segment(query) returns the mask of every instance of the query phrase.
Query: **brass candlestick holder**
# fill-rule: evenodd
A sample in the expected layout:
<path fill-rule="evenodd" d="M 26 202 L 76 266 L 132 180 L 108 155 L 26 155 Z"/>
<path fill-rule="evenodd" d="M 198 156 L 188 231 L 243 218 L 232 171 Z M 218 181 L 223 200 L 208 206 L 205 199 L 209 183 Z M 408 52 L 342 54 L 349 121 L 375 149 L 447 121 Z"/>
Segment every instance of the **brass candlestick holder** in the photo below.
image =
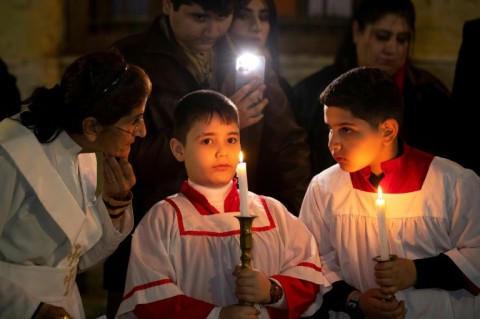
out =
<path fill-rule="evenodd" d="M 239 220 L 240 228 L 240 232 L 241 264 L 241 268 L 252 268 L 251 264 L 252 258 L 251 251 L 253 247 L 252 228 L 253 219 L 257 216 L 234 216 Z M 240 305 L 253 305 L 253 303 L 246 302 L 242 301 L 238 301 Z"/>

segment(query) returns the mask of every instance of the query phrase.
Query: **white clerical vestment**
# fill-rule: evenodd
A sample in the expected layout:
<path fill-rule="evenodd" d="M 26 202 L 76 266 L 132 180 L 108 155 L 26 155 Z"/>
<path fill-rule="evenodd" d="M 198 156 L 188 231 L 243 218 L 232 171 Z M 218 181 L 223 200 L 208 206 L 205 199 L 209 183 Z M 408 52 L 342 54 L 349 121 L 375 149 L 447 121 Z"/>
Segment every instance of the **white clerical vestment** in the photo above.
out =
<path fill-rule="evenodd" d="M 103 201 L 95 198 L 97 169 L 95 153 L 79 153 L 81 149 L 64 131 L 52 143 L 40 144 L 31 131 L 16 121 L 6 119 L 0 123 L 0 180 L 2 184 L 0 188 L 0 318 L 30 318 L 41 301 L 63 307 L 76 319 L 85 318 L 82 302 L 75 281 L 77 273 L 85 271 L 99 264 L 118 247 L 119 243 L 130 233 L 133 227 L 133 214 L 129 207 L 123 228 L 120 233 L 113 226 Z"/>

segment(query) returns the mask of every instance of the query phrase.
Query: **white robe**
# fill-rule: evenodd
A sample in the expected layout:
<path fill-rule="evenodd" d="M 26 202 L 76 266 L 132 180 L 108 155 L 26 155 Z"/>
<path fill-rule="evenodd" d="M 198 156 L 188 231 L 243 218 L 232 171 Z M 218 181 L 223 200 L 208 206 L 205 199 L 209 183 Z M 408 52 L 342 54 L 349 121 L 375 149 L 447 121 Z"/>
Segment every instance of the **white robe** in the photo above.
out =
<path fill-rule="evenodd" d="M 75 280 L 77 272 L 83 272 L 101 263 L 133 229 L 133 215 L 130 207 L 126 213 L 126 218 L 121 233 L 114 228 L 103 201 L 95 199 L 96 183 L 96 159 L 93 153 L 79 153 L 81 149 L 64 131 L 52 143 L 40 144 L 30 131 L 18 122 L 7 119 L 0 123 L 0 229 L 0 318 L 30 318 L 41 301 L 63 307 L 76 319 L 85 318 L 82 303 Z"/>
<path fill-rule="evenodd" d="M 383 197 L 385 201 L 390 253 L 403 258 L 416 259 L 436 256 L 441 253 L 447 254 L 473 284 L 480 288 L 480 179 L 473 171 L 465 169 L 453 162 L 436 156 L 430 164 L 416 157 L 417 151 L 406 146 L 407 158 L 401 157 L 390 162 L 384 180 L 380 184 L 384 190 Z M 362 291 L 378 286 L 374 280 L 374 262 L 372 258 L 379 255 L 379 245 L 375 202 L 378 196 L 376 192 L 354 184 L 368 183 L 368 176 L 362 179 L 358 173 L 353 177 L 338 166 L 334 165 L 313 178 L 306 193 L 299 216 L 317 239 L 324 274 L 330 282 L 342 280 Z M 407 311 L 406 318 L 465 319 L 480 318 L 480 296 L 474 296 L 465 290 L 449 291 L 438 289 L 421 289 L 409 288 L 395 293 L 397 299 L 404 300 Z M 421 188 L 408 191 L 399 191 L 399 187 L 419 184 Z M 339 312 L 330 317 L 334 318 L 350 318 L 347 314 Z M 383 182 L 392 191 L 385 193 Z"/>
<path fill-rule="evenodd" d="M 174 307 L 170 302 L 176 299 L 175 306 L 196 309 L 197 313 L 188 315 L 189 318 L 201 318 L 200 309 L 207 312 L 215 306 L 207 318 L 214 318 L 218 315 L 219 307 L 235 304 L 239 301 L 235 297 L 235 278 L 232 273 L 235 266 L 241 263 L 240 257 L 241 253 L 239 238 L 238 203 L 235 211 L 211 213 L 216 209 L 207 205 L 216 206 L 209 195 L 209 203 L 201 207 L 197 206 L 182 192 L 154 205 L 144 217 L 134 232 L 124 298 L 116 315 L 127 318 L 134 317 L 131 312 L 137 304 L 156 303 L 158 309 L 155 318 L 182 318 L 186 315 L 170 309 Z M 249 193 L 248 211 L 257 216 L 253 221 L 252 267 L 261 270 L 268 276 L 293 285 L 298 284 L 298 279 L 321 285 L 328 286 L 318 266 L 320 261 L 313 236 L 298 218 L 289 213 L 281 203 L 271 198 L 264 197 L 264 203 L 259 196 L 253 193 Z M 285 297 L 291 307 L 297 306 L 312 296 L 298 296 L 290 294 L 284 287 Z M 259 318 L 270 318 L 265 306 L 257 305 L 261 312 Z M 235 188 L 232 193 L 238 198 L 238 193 Z M 276 275 L 284 276 L 279 279 Z"/>

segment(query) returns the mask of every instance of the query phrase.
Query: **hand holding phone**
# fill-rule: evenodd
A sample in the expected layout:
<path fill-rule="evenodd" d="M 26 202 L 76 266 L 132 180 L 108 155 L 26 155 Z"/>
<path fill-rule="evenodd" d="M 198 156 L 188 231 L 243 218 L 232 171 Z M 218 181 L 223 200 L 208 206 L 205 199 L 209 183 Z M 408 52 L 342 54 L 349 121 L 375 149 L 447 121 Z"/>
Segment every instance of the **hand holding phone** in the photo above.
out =
<path fill-rule="evenodd" d="M 264 84 L 265 62 L 265 57 L 261 55 L 256 55 L 251 53 L 247 53 L 239 56 L 236 61 L 236 73 L 235 86 L 237 91 L 247 83 L 255 77 L 259 77 L 258 85 Z M 260 101 L 264 96 L 259 96 Z"/>

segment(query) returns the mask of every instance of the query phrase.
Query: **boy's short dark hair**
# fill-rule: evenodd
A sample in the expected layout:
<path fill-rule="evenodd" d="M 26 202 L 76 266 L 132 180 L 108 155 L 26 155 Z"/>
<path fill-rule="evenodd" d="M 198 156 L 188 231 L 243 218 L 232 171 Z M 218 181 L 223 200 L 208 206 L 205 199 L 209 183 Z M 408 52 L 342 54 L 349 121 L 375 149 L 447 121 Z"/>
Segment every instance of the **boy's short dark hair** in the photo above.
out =
<path fill-rule="evenodd" d="M 239 120 L 237 108 L 233 102 L 221 93 L 211 90 L 197 90 L 186 95 L 178 101 L 174 113 L 174 129 L 173 136 L 178 139 L 181 143 L 185 144 L 187 134 L 195 122 L 202 121 L 208 123 L 214 115 L 218 115 L 223 123 L 227 124 L 236 123 L 238 126 Z"/>
<path fill-rule="evenodd" d="M 354 117 L 362 119 L 368 122 L 372 128 L 376 128 L 382 122 L 389 118 L 395 119 L 401 128 L 403 118 L 404 108 L 403 97 L 399 89 L 387 73 L 378 68 L 370 67 L 357 67 L 344 73 L 331 82 L 320 95 L 320 103 L 327 106 L 337 107 L 351 112 Z"/>
<path fill-rule="evenodd" d="M 234 6 L 235 0 L 171 0 L 171 2 L 175 11 L 178 11 L 181 5 L 189 5 L 196 4 L 202 7 L 206 11 L 211 11 L 221 16 L 228 16 L 233 13 Z"/>

